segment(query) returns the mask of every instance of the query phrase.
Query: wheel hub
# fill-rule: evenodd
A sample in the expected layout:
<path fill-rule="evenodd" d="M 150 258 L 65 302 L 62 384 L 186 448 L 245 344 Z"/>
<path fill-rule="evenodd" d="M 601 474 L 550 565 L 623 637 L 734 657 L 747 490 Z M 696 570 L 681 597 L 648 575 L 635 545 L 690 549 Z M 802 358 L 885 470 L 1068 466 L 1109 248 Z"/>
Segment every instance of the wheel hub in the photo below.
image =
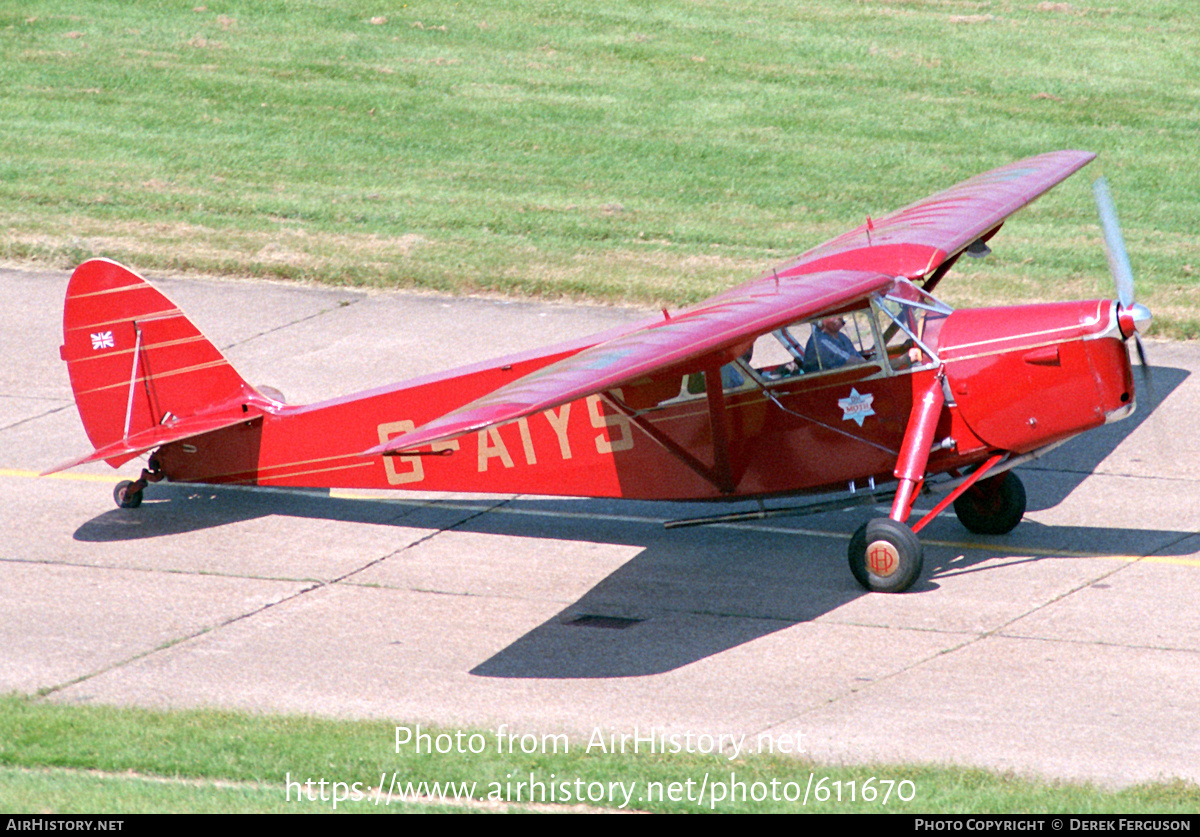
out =
<path fill-rule="evenodd" d="M 866 552 L 868 567 L 871 573 L 879 577 L 889 577 L 896 572 L 900 564 L 900 556 L 896 547 L 888 541 L 883 539 L 874 541 L 868 545 Z"/>

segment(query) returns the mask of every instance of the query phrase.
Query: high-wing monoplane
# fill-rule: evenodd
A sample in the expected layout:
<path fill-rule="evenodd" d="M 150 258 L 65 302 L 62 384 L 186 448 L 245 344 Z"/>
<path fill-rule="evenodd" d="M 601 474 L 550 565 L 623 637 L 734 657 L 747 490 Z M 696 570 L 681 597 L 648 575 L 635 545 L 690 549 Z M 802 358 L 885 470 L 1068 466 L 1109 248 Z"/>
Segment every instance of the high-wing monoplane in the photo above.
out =
<path fill-rule="evenodd" d="M 1128 261 L 1103 180 L 1096 192 L 1118 298 L 953 311 L 931 294 L 962 254 L 981 257 L 1008 217 L 1093 160 L 1091 152 L 1063 151 L 1036 156 L 990 171 L 854 229 L 742 285 L 698 304 L 585 339 L 305 406 L 289 405 L 249 385 L 174 304 L 137 274 L 109 260 L 90 260 L 74 270 L 65 296 L 63 356 L 82 421 L 95 451 L 52 470 L 103 460 L 116 468 L 148 452 L 140 477 L 119 484 L 114 497 L 122 507 L 137 507 L 148 484 L 162 480 L 266 486 L 411 489 L 668 500 L 750 500 L 823 493 L 828 499 L 674 521 L 681 525 L 809 512 L 862 503 L 891 503 L 890 515 L 868 520 L 850 541 L 849 562 L 854 577 L 870 591 L 901 592 L 921 576 L 922 548 L 917 532 L 952 503 L 961 524 L 973 532 L 999 534 L 1012 530 L 1025 514 L 1025 489 L 1011 469 L 1088 429 L 1125 417 L 1134 410 L 1134 384 L 1127 344 L 1151 321 L 1147 308 L 1135 302 Z M 942 496 L 931 511 L 909 526 L 915 497 L 928 491 Z"/>

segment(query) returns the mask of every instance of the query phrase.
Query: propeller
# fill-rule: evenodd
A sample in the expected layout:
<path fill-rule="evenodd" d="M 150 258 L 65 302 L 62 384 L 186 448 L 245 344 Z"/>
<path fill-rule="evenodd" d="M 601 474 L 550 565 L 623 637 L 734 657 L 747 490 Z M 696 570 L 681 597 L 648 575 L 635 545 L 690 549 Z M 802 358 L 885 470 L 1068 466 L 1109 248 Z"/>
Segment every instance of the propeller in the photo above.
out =
<path fill-rule="evenodd" d="M 1093 189 L 1104 235 L 1108 260 L 1118 297 L 1118 321 L 1121 332 L 1125 339 L 1133 337 L 1143 376 L 1149 384 L 1149 367 L 1144 346 L 1139 333 L 1149 326 L 1152 316 L 1148 309 L 1135 301 L 1133 276 L 1126 249 L 1106 178 L 1100 177 L 1093 182 Z"/>

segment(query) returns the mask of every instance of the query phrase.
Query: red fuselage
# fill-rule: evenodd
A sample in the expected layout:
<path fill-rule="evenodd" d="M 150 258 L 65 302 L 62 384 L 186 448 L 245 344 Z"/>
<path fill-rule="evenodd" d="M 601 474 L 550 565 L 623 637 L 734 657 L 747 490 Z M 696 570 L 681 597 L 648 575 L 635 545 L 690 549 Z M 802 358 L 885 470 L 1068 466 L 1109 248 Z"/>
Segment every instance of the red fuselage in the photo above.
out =
<path fill-rule="evenodd" d="M 687 369 L 668 377 L 663 400 L 638 410 L 632 420 L 598 394 L 500 426 L 434 445 L 427 455 L 361 457 L 363 451 L 581 349 L 590 342 L 492 362 L 308 406 L 267 405 L 265 414 L 240 425 L 164 446 L 156 458 L 171 480 L 301 487 L 377 488 L 655 499 L 715 499 L 844 489 L 850 481 L 891 480 L 915 398 L 928 389 L 944 369 L 946 402 L 933 437 L 941 446 L 929 458 L 927 470 L 935 474 L 977 463 L 997 452 L 1019 454 L 1049 445 L 1129 413 L 1133 406 L 1133 380 L 1112 303 L 1104 300 L 954 311 L 923 337 L 940 361 L 897 372 L 873 362 L 818 374 L 804 374 L 724 394 L 722 444 L 715 445 L 710 399 L 687 391 Z M 724 463 L 725 481 L 706 478 L 704 467 Z"/>

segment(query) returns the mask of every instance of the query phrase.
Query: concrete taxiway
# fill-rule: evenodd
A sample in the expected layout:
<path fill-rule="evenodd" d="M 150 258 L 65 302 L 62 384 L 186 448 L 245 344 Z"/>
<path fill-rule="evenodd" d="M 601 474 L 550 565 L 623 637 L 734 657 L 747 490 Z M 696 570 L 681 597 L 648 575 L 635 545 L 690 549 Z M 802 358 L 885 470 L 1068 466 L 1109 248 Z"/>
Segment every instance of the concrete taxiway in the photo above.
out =
<path fill-rule="evenodd" d="M 132 463 L 118 474 L 102 463 L 44 479 L 37 472 L 89 450 L 58 353 L 65 272 L 0 269 L 4 324 L 0 339 L 0 480 L 5 534 L 1 553 L 0 690 L 46 694 L 46 700 L 171 708 L 205 706 L 429 723 L 451 728 L 567 733 L 585 739 L 595 731 L 746 736 L 747 742 L 784 742 L 808 758 L 829 762 L 952 763 L 1116 786 L 1172 777 L 1200 783 L 1200 533 L 1200 344 L 1149 343 L 1155 380 L 1132 419 L 1094 431 L 1021 470 L 1030 510 L 1019 529 L 1000 539 L 970 536 L 948 512 L 925 529 L 926 565 L 922 580 L 904 596 L 864 594 L 847 571 L 845 547 L 864 510 L 667 532 L 661 522 L 713 507 L 543 498 L 261 491 L 178 485 L 151 485 L 139 510 L 117 510 L 109 495 L 116 480 L 137 475 Z M 151 276 L 254 384 L 270 384 L 298 404 L 600 330 L 645 316 L 635 310 Z"/>

